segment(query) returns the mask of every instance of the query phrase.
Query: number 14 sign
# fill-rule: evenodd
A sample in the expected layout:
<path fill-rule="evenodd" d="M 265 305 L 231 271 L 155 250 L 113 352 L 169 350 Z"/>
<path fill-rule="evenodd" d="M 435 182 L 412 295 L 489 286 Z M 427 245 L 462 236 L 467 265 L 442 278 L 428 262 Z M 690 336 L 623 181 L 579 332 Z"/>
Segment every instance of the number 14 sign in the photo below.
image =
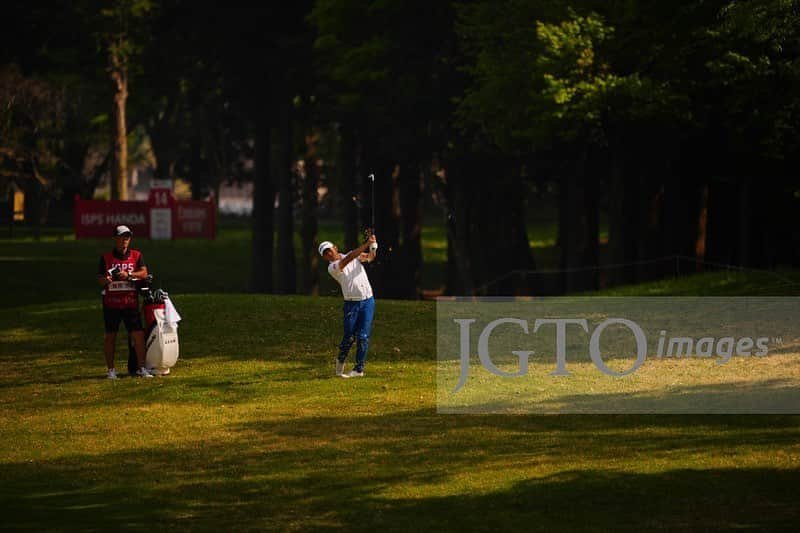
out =
<path fill-rule="evenodd" d="M 172 214 L 174 202 L 174 198 L 172 194 L 172 182 L 169 180 L 153 180 L 151 187 L 148 200 L 150 212 L 150 238 L 156 240 L 169 240 L 173 238 L 172 223 Z"/>

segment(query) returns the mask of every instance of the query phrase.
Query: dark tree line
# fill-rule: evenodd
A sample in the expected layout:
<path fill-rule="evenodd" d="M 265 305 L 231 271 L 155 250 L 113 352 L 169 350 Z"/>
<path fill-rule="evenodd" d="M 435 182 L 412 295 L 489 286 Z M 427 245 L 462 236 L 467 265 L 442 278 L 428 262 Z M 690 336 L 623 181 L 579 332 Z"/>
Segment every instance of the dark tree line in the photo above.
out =
<path fill-rule="evenodd" d="M 370 274 L 379 295 L 413 299 L 421 295 L 423 213 L 432 197 L 447 233 L 446 291 L 451 294 L 563 293 L 672 275 L 673 264 L 656 259 L 681 255 L 697 271 L 709 262 L 764 268 L 800 264 L 800 233 L 792 222 L 800 199 L 798 168 L 800 1 L 770 0 L 749 3 L 718 0 L 521 1 L 323 0 L 243 8 L 182 0 L 80 1 L 39 7 L 13 2 L 6 11 L 22 30 L 4 38 L 0 58 L 0 188 L 11 179 L 27 183 L 43 204 L 66 205 L 75 193 L 90 197 L 102 174 L 124 175 L 124 145 L 135 131 L 149 141 L 159 178 L 189 180 L 195 198 L 218 193 L 222 181 L 253 181 L 253 291 L 316 293 L 319 281 L 317 188 L 324 178 L 344 227 L 346 246 L 355 246 L 371 219 L 369 173 L 375 173 L 375 224 L 381 243 L 381 259 Z M 528 224 L 530 190 L 556 190 L 560 277 L 508 274 L 535 271 L 540 262 L 529 245 Z M 599 240 L 607 218 L 608 245 Z"/>

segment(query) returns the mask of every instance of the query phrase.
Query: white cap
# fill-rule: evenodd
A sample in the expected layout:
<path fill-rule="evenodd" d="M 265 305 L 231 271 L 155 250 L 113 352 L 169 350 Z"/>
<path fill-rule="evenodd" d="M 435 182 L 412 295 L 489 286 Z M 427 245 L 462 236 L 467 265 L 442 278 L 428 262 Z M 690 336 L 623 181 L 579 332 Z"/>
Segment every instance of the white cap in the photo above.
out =
<path fill-rule="evenodd" d="M 318 250 L 320 255 L 322 256 L 326 250 L 331 248 L 335 245 L 332 242 L 328 241 L 323 241 L 319 246 Z"/>
<path fill-rule="evenodd" d="M 132 232 L 128 226 L 124 225 L 120 225 L 115 228 L 114 236 L 121 236 L 127 233 L 131 235 L 132 237 Z"/>

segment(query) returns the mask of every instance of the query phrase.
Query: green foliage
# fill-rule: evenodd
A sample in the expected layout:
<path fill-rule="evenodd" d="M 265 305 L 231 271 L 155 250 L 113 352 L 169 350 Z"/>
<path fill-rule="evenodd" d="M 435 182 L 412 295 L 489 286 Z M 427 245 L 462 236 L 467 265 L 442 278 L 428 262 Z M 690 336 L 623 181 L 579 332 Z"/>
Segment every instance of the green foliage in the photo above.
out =
<path fill-rule="evenodd" d="M 141 53 L 148 35 L 148 26 L 154 13 L 156 6 L 152 0 L 115 0 L 109 4 L 104 3 L 97 9 L 96 27 L 94 33 L 97 37 L 100 45 L 108 54 L 112 68 L 142 68 L 135 60 Z M 90 10 L 87 14 L 91 17 L 95 14 Z"/>
<path fill-rule="evenodd" d="M 672 88 L 674 81 L 660 80 L 646 72 L 625 72 L 614 64 L 618 60 L 617 29 L 606 21 L 606 17 L 592 11 L 581 14 L 571 8 L 560 10 L 546 2 L 528 3 L 506 1 L 464 6 L 461 10 L 457 30 L 464 41 L 465 51 L 475 59 L 466 69 L 474 81 L 461 101 L 457 113 L 462 128 L 477 127 L 495 144 L 505 150 L 528 152 L 546 149 L 558 138 L 607 145 L 610 132 L 624 125 L 665 120 L 676 115 L 675 110 L 685 104 L 685 98 Z M 677 117 L 686 117 L 686 112 L 678 112 Z"/>
<path fill-rule="evenodd" d="M 796 52 L 799 44 L 798 37 L 798 25 L 800 25 L 800 2 L 796 0 L 764 0 L 757 2 L 747 2 L 740 0 L 735 0 L 728 3 L 721 11 L 723 19 L 722 27 L 726 31 L 768 46 L 773 51 L 779 53 L 789 53 Z"/>
<path fill-rule="evenodd" d="M 371 103 L 369 89 L 385 88 L 389 80 L 390 56 L 393 52 L 389 28 L 380 25 L 383 21 L 392 19 L 392 13 L 402 8 L 402 2 L 374 2 L 365 7 L 363 2 L 347 0 L 329 0 L 316 2 L 309 19 L 317 29 L 317 37 L 314 45 L 319 55 L 321 69 L 345 90 L 336 99 L 347 112 L 354 112 L 361 106 Z"/>
<path fill-rule="evenodd" d="M 443 147 L 446 142 L 443 138 L 451 110 L 450 98 L 456 90 L 452 63 L 448 62 L 450 49 L 452 10 L 450 3 L 442 0 L 431 1 L 375 0 L 366 3 L 352 0 L 321 0 L 316 2 L 308 18 L 316 30 L 315 53 L 320 80 L 318 87 L 321 104 L 330 115 L 359 131 L 363 141 L 372 145 L 373 151 L 390 160 L 427 164 L 432 154 Z"/>
<path fill-rule="evenodd" d="M 591 138 L 596 138 L 602 133 L 603 109 L 609 94 L 625 82 L 624 77 L 609 73 L 609 65 L 596 55 L 606 40 L 612 38 L 614 29 L 604 23 L 603 19 L 594 13 L 580 17 L 570 9 L 568 19 L 557 24 L 548 24 L 540 21 L 536 22 L 537 39 L 542 43 L 542 51 L 536 61 L 536 75 L 541 76 L 543 83 L 541 94 L 550 105 L 544 111 L 552 116 L 553 120 L 575 125 L 561 130 L 566 137 L 577 135 L 582 130 L 587 129 Z"/>
<path fill-rule="evenodd" d="M 735 133 L 738 146 L 751 147 L 748 152 L 768 159 L 783 160 L 800 148 L 797 137 L 800 120 L 800 100 L 795 89 L 800 80 L 800 3 L 796 0 L 768 0 L 763 2 L 748 2 L 732 1 L 722 10 L 720 23 L 713 33 L 724 45 L 725 51 L 717 58 L 708 63 L 709 72 L 715 76 L 721 86 L 731 121 L 730 127 Z"/>

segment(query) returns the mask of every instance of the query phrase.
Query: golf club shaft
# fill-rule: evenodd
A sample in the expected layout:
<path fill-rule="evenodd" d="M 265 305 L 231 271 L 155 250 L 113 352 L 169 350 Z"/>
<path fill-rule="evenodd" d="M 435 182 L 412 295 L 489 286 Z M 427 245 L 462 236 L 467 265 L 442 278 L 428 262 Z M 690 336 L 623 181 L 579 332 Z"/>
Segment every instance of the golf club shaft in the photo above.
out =
<path fill-rule="evenodd" d="M 369 178 L 371 182 L 371 225 L 370 232 L 373 236 L 375 233 L 375 175 L 370 173 Z M 377 243 L 370 243 L 370 249 L 371 253 L 375 254 L 377 250 Z"/>
<path fill-rule="evenodd" d="M 374 234 L 375 228 L 375 178 L 374 174 L 370 174 L 369 178 L 371 182 L 371 225 L 370 229 Z"/>

